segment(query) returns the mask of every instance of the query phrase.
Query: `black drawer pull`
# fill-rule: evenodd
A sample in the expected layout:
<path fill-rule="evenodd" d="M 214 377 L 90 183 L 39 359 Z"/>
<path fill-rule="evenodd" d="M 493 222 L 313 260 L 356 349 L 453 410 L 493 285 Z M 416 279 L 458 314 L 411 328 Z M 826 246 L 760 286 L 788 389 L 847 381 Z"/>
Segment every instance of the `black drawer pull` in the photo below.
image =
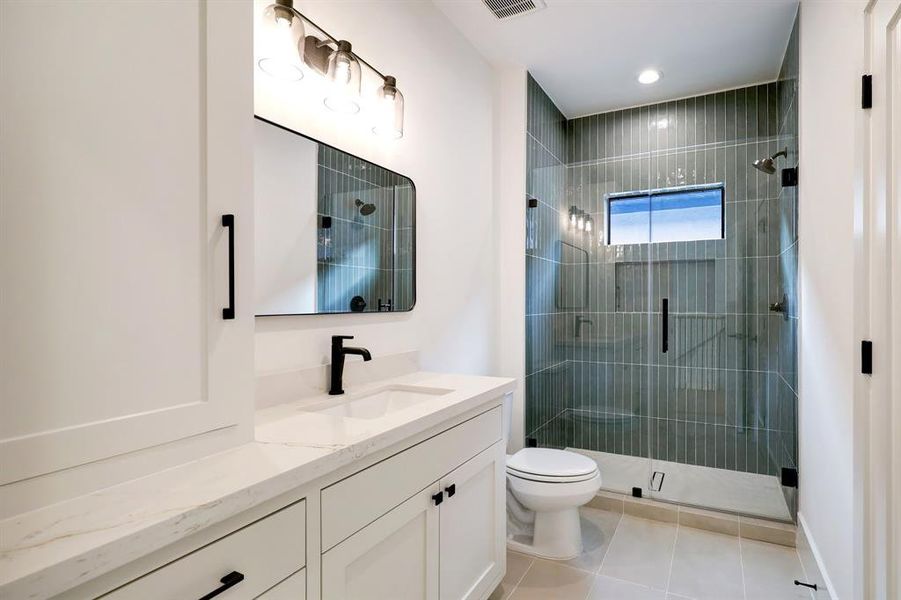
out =
<path fill-rule="evenodd" d="M 456 488 L 455 484 L 451 484 L 445 488 L 445 492 L 446 492 L 449 498 L 455 495 L 456 489 Z"/>
<path fill-rule="evenodd" d="M 222 217 L 222 226 L 228 228 L 228 246 L 229 250 L 228 269 L 228 292 L 229 302 L 228 307 L 222 309 L 223 320 L 233 320 L 235 317 L 235 278 L 234 273 L 235 269 L 234 234 L 234 215 L 225 213 Z"/>
<path fill-rule="evenodd" d="M 437 493 L 432 495 L 432 499 L 437 507 L 439 505 L 443 502 L 443 492 L 439 492 Z"/>
<path fill-rule="evenodd" d="M 244 580 L 245 576 L 241 573 L 237 571 L 232 571 L 220 579 L 221 586 L 201 597 L 199 600 L 208 600 L 215 597 L 238 584 Z"/>

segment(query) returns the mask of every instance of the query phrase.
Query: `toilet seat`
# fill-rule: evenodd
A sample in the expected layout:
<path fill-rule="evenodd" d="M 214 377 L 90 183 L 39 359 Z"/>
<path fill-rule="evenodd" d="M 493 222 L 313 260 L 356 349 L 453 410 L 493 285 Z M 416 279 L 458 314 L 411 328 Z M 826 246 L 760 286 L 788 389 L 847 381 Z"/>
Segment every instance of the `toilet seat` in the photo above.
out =
<path fill-rule="evenodd" d="M 545 448 L 525 448 L 507 459 L 507 473 L 511 476 L 532 481 L 552 483 L 568 483 L 584 481 L 592 479 L 598 472 L 597 464 L 592 460 L 582 455 L 568 451 Z"/>

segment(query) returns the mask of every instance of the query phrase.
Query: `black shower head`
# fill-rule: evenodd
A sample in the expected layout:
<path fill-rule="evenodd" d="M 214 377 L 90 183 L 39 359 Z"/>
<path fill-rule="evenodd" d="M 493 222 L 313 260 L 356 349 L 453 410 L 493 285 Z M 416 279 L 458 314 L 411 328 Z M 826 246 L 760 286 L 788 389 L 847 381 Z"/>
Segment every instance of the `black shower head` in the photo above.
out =
<path fill-rule="evenodd" d="M 359 209 L 360 214 L 364 216 L 368 216 L 372 214 L 376 211 L 376 206 L 372 203 L 364 203 L 361 199 L 356 199 L 355 204 Z"/>

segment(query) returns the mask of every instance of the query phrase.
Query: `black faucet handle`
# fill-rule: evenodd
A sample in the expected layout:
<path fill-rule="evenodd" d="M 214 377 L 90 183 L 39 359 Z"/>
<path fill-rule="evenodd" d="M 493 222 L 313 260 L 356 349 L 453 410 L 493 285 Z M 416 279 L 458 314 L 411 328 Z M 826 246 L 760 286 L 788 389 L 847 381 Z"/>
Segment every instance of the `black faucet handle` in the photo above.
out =
<path fill-rule="evenodd" d="M 333 343 L 334 343 L 338 342 L 339 343 L 344 340 L 349 340 L 354 339 L 354 336 L 350 335 L 333 335 L 331 338 Z"/>

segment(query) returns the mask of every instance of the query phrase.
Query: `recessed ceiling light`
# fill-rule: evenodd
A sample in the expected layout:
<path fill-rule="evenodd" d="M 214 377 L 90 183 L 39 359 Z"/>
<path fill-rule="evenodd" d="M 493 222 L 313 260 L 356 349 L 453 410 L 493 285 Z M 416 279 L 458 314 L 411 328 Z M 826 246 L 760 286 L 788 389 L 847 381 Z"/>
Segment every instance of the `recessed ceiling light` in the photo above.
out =
<path fill-rule="evenodd" d="M 655 69 L 647 69 L 638 74 L 638 81 L 643 84 L 651 84 L 657 82 L 662 76 L 661 72 Z"/>

